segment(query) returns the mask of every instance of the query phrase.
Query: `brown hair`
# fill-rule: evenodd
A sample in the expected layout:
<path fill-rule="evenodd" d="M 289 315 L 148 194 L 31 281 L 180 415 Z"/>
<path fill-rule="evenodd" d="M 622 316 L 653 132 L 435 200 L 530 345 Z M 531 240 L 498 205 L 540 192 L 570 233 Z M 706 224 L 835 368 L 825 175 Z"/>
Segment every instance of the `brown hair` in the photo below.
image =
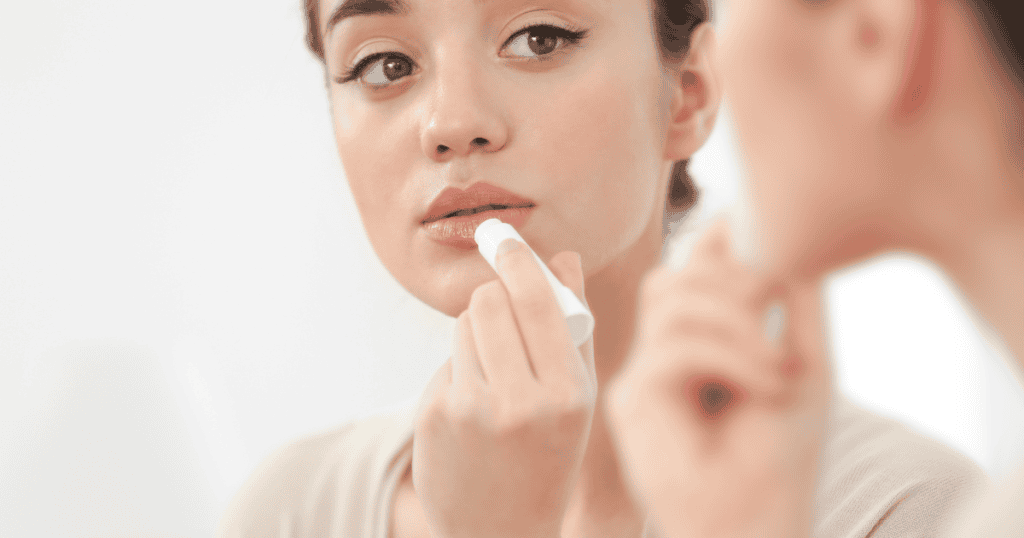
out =
<path fill-rule="evenodd" d="M 984 24 L 988 37 L 994 48 L 998 51 L 1006 69 L 1014 76 L 1019 87 L 1024 91 L 1024 58 L 1020 55 L 1024 48 L 1024 7 L 1019 0 L 974 0 L 974 4 L 981 20 Z"/>
<path fill-rule="evenodd" d="M 684 60 L 689 48 L 691 34 L 698 25 L 710 19 L 710 11 L 707 0 L 651 0 L 653 4 L 653 23 L 658 39 L 662 60 L 665 64 L 674 65 Z M 667 222 L 680 217 L 695 205 L 698 195 L 698 191 L 687 171 L 687 160 L 676 161 L 673 167 L 666 204 L 666 233 Z M 323 41 L 320 31 L 319 0 L 303 0 L 306 24 L 306 44 L 321 62 L 325 61 Z"/>

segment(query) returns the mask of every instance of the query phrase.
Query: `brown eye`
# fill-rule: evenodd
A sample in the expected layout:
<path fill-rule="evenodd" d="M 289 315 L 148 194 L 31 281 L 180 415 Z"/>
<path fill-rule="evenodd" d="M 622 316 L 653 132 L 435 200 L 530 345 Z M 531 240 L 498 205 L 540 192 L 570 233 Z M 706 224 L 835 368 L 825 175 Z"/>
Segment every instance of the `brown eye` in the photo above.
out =
<path fill-rule="evenodd" d="M 586 31 L 574 31 L 548 25 L 538 25 L 529 27 L 513 35 L 503 47 L 502 54 L 509 57 L 528 59 L 536 59 L 550 55 L 563 49 L 570 45 L 578 43 L 585 35 Z"/>
<path fill-rule="evenodd" d="M 383 66 L 383 76 L 390 81 L 394 81 L 411 74 L 412 68 L 411 63 L 401 58 L 389 58 L 384 61 Z"/>
<path fill-rule="evenodd" d="M 412 73 L 412 65 L 410 61 L 405 58 L 398 56 L 384 56 L 366 67 L 363 72 L 360 78 L 366 84 L 378 86 L 387 85 Z"/>
<path fill-rule="evenodd" d="M 543 55 L 548 54 L 554 51 L 558 44 L 559 38 L 556 36 L 548 34 L 539 34 L 534 31 L 529 32 L 528 45 L 531 51 L 538 55 Z"/>
<path fill-rule="evenodd" d="M 346 70 L 345 73 L 335 79 L 341 85 L 358 79 L 360 83 L 370 86 L 383 87 L 412 74 L 416 67 L 413 61 L 404 55 L 396 53 L 381 53 L 370 55 L 357 63 L 355 67 Z"/>

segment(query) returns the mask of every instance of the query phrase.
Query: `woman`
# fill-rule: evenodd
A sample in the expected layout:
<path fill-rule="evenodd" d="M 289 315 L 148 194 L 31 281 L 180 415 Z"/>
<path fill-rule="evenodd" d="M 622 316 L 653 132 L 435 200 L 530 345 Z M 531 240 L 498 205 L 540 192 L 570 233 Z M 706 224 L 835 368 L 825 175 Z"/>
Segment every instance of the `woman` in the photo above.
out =
<path fill-rule="evenodd" d="M 310 44 L 325 61 L 339 156 L 371 242 L 392 275 L 415 296 L 457 320 L 454 357 L 436 374 L 413 416 L 384 416 L 288 446 L 265 464 L 239 494 L 222 524 L 221 536 L 468 537 L 495 536 L 640 536 L 646 534 L 646 516 L 630 501 L 599 405 L 601 388 L 620 366 L 632 342 L 636 296 L 642 275 L 662 257 L 666 214 L 687 209 L 692 202 L 682 163 L 706 140 L 713 124 L 721 92 L 711 64 L 714 38 L 704 3 L 637 0 L 561 0 L 482 2 L 475 0 L 327 0 L 309 3 Z M 882 420 L 844 404 L 834 438 L 859 428 L 906 442 L 884 454 L 855 455 L 855 445 L 842 445 L 870 473 L 850 482 L 854 487 L 898 472 L 899 454 L 929 454 L 955 487 L 947 488 L 925 472 L 912 482 L 935 496 L 936 506 L 908 508 L 930 512 L 957 501 L 964 488 L 980 480 L 977 470 L 961 458 Z M 598 324 L 592 341 L 575 350 L 540 271 L 526 251 L 512 243 L 499 257 L 497 276 L 473 247 L 473 227 L 494 215 L 513 224 L 559 278 L 589 304 Z M 870 529 L 897 500 L 898 490 L 871 486 L 827 497 L 825 511 L 835 516 L 825 536 L 853 536 Z"/>
<path fill-rule="evenodd" d="M 818 285 L 828 273 L 887 251 L 911 251 L 931 258 L 947 271 L 988 326 L 1003 338 L 1019 374 L 1024 366 L 1024 142 L 1024 23 L 1019 2 L 1006 0 L 856 0 L 817 2 L 732 0 L 722 67 L 749 164 L 763 264 L 750 270 L 733 259 L 725 225 L 708 231 L 687 268 L 677 273 L 659 271 L 644 288 L 640 343 L 611 393 L 610 413 L 621 452 L 638 494 L 658 516 L 670 536 L 811 536 L 815 484 L 828 480 L 816 467 L 827 431 L 822 427 L 831 391 L 818 311 Z M 950 523 L 949 536 L 1024 536 L 1024 467 L 978 504 L 976 511 Z M 729 341 L 722 311 L 756 326 L 760 311 L 773 299 L 789 304 L 789 330 L 777 346 L 749 330 Z M 699 312 L 685 305 L 695 282 L 702 282 L 717 307 Z M 712 415 L 699 409 L 702 395 L 713 389 L 733 397 Z M 727 349 L 712 362 L 690 351 L 686 341 Z M 696 476 L 717 487 L 698 489 L 689 486 Z M 903 505 L 921 495 L 910 490 Z M 679 398 L 680 387 L 686 387 L 688 398 Z M 927 374 L 908 383 L 927 382 Z"/>

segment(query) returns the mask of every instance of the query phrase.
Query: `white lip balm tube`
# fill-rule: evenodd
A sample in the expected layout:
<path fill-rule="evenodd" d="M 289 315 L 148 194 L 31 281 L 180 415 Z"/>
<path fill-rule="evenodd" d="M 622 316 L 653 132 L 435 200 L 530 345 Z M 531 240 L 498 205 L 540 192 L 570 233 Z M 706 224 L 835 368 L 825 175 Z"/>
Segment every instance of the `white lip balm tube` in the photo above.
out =
<path fill-rule="evenodd" d="M 506 239 L 512 238 L 523 243 L 534 257 L 541 268 L 555 296 L 567 323 L 574 346 L 578 347 L 591 338 L 594 325 L 594 319 L 592 315 L 572 291 L 560 282 L 511 225 L 503 222 L 496 218 L 492 218 L 481 223 L 476 230 L 474 237 L 480 252 L 491 267 L 497 271 L 496 264 L 496 255 L 499 244 Z"/>

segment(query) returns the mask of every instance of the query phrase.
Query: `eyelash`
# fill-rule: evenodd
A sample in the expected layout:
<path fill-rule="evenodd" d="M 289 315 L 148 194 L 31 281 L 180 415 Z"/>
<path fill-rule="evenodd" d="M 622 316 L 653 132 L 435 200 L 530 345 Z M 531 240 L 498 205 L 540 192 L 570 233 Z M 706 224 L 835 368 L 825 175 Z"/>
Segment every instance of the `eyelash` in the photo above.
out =
<path fill-rule="evenodd" d="M 406 55 L 394 52 L 382 52 L 368 55 L 353 66 L 345 69 L 343 73 L 335 79 L 337 83 L 342 84 L 350 82 L 363 76 L 365 69 L 383 58 L 400 58 L 415 66 L 413 61 Z"/>
<path fill-rule="evenodd" d="M 568 28 L 547 24 L 539 24 L 525 27 L 511 35 L 502 46 L 502 50 L 509 45 L 519 36 L 532 30 L 541 29 L 551 31 L 555 36 L 563 39 L 570 44 L 576 44 L 586 37 L 588 31 L 580 28 Z"/>
<path fill-rule="evenodd" d="M 363 76 L 365 69 L 383 58 L 399 58 L 408 62 L 415 67 L 415 63 L 406 55 L 395 52 L 381 52 L 368 55 L 360 60 L 353 66 L 345 69 L 343 73 L 334 80 L 338 83 L 344 84 L 355 80 Z M 568 44 L 575 45 L 584 39 L 588 33 L 588 29 L 568 28 L 547 24 L 539 24 L 525 27 L 511 35 L 502 45 L 502 50 L 522 34 L 533 30 L 542 29 L 550 31 L 557 37 L 565 40 Z"/>

